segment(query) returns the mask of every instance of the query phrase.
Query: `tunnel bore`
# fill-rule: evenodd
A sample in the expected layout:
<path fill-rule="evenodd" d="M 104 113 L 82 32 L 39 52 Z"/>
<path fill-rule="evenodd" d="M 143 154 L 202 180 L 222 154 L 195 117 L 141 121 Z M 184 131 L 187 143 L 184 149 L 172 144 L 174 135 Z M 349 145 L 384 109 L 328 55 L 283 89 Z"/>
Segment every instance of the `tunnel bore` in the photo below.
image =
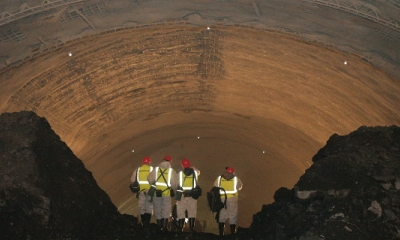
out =
<path fill-rule="evenodd" d="M 137 215 L 137 203 L 128 188 L 130 176 L 144 155 L 149 155 L 156 166 L 164 155 L 172 155 L 174 170 L 180 170 L 180 160 L 186 156 L 201 171 L 200 184 L 206 192 L 217 176 L 228 166 L 234 167 L 245 185 L 239 196 L 239 226 L 248 227 L 251 223 L 252 215 L 261 210 L 262 204 L 272 203 L 274 192 L 280 187 L 292 188 L 299 178 L 312 163 L 311 159 L 333 133 L 346 134 L 363 125 L 399 125 L 399 82 L 355 56 L 305 42 L 293 37 L 273 32 L 231 27 L 212 28 L 184 26 L 169 26 L 160 28 L 131 29 L 75 40 L 62 47 L 26 62 L 18 67 L 3 70 L 0 76 L 3 103 L 2 112 L 31 110 L 46 118 L 54 129 L 93 174 L 100 187 L 106 191 L 121 213 Z M 198 219 L 206 231 L 212 231 L 214 222 L 203 195 L 199 202 Z"/>

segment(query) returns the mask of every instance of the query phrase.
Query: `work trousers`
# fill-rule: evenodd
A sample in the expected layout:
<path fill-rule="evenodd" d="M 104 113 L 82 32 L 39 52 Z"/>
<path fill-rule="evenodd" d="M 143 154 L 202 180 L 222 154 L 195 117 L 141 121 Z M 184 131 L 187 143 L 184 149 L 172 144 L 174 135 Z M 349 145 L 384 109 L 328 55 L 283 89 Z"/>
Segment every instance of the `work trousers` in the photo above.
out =
<path fill-rule="evenodd" d="M 192 198 L 193 197 L 186 197 L 182 196 L 181 200 L 176 202 L 177 208 L 177 215 L 178 219 L 182 219 L 186 218 L 185 211 L 187 211 L 188 215 L 187 217 L 190 218 L 196 218 L 197 212 L 197 200 Z"/>
<path fill-rule="evenodd" d="M 151 202 L 151 198 L 152 197 L 148 196 L 147 191 L 141 191 L 139 194 L 138 198 L 139 206 L 140 215 L 142 215 L 146 213 L 152 214 L 153 212 L 153 202 Z"/>
<path fill-rule="evenodd" d="M 237 224 L 238 214 L 238 197 L 236 196 L 228 198 L 227 197 L 226 205 L 226 209 L 224 208 L 220 211 L 219 216 L 219 223 L 225 223 L 229 218 L 229 224 Z M 221 198 L 221 201 L 224 202 L 225 200 L 225 198 Z"/>
<path fill-rule="evenodd" d="M 170 196 L 166 196 L 158 197 L 154 196 L 153 198 L 153 202 L 154 214 L 157 220 L 158 219 L 169 219 L 171 215 L 171 198 Z"/>

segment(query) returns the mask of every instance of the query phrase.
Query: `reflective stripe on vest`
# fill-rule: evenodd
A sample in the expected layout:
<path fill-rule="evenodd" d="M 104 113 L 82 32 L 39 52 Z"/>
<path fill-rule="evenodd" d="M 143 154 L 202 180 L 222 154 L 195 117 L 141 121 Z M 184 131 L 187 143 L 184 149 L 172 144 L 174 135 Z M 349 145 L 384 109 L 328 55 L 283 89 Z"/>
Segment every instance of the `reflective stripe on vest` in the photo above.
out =
<path fill-rule="evenodd" d="M 193 174 L 190 175 L 185 177 L 183 173 L 183 171 L 181 171 L 179 175 L 179 184 L 182 188 L 184 190 L 190 190 L 195 187 L 196 187 L 196 183 L 198 179 L 198 176 L 196 171 L 194 171 L 195 181 L 193 178 Z"/>
<path fill-rule="evenodd" d="M 220 176 L 218 179 L 218 187 L 225 189 L 225 193 L 224 191 L 220 191 L 220 194 L 222 198 L 225 194 L 226 192 L 227 196 L 227 197 L 231 197 L 238 193 L 237 188 L 236 190 L 237 182 L 237 178 L 236 176 L 229 180 L 225 179 Z"/>
<path fill-rule="evenodd" d="M 155 171 L 156 171 L 155 179 L 156 183 L 155 184 L 158 190 L 159 189 L 164 190 L 171 186 L 171 175 L 172 168 L 169 168 L 168 171 L 164 172 L 164 177 L 164 178 L 162 176 L 161 175 L 161 171 L 165 170 L 165 169 L 157 167 L 156 167 Z M 166 184 L 164 179 L 165 177 L 166 181 L 167 179 L 167 183 Z M 158 182 L 157 180 L 158 178 Z"/>
<path fill-rule="evenodd" d="M 149 174 L 153 169 L 153 167 L 148 165 L 142 165 L 142 166 L 138 168 L 137 175 L 137 180 L 140 185 L 140 188 L 143 189 L 149 189 L 150 187 L 150 185 L 147 179 L 147 177 Z"/>

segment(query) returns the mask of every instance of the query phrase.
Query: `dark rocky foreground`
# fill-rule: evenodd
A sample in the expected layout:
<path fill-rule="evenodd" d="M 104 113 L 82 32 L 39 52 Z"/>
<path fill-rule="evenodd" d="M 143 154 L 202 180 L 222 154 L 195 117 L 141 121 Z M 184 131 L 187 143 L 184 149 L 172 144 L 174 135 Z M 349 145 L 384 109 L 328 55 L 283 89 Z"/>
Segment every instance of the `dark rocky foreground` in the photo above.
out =
<path fill-rule="evenodd" d="M 0 201 L 0 226 L 2 239 L 65 239 L 78 237 L 82 239 L 92 239 L 111 236 L 135 223 L 136 219 L 132 217 L 120 215 L 108 196 L 103 190 L 99 188 L 91 173 L 84 166 L 68 147 L 54 132 L 46 120 L 31 112 L 19 112 L 21 113 L 4 114 L 0 116 Z"/>
<path fill-rule="evenodd" d="M 389 127 L 362 127 L 346 136 L 332 135 L 326 145 L 313 158 L 314 163 L 300 179 L 293 189 L 282 188 L 277 190 L 274 196 L 275 202 L 262 207 L 262 211 L 254 215 L 251 232 L 263 239 L 297 239 L 306 240 L 341 239 L 358 240 L 373 239 L 377 240 L 400 239 L 400 128 L 395 126 Z"/>
<path fill-rule="evenodd" d="M 255 214 L 250 229 L 239 229 L 236 235 L 226 239 L 286 239 L 291 240 L 356 239 L 400 239 L 400 128 L 395 126 L 390 127 L 362 127 L 347 136 L 333 135 L 324 147 L 313 158 L 314 163 L 300 179 L 293 189 L 280 188 L 275 192 L 275 203 L 262 206 L 261 211 Z M 92 175 L 53 130 L 46 120 L 31 112 L 4 113 L 0 117 L 0 239 L 219 239 L 218 236 L 208 233 L 199 233 L 193 237 L 171 233 L 162 236 L 153 223 L 149 229 L 143 229 L 135 217 L 119 214 L 106 193 L 98 187 Z"/>

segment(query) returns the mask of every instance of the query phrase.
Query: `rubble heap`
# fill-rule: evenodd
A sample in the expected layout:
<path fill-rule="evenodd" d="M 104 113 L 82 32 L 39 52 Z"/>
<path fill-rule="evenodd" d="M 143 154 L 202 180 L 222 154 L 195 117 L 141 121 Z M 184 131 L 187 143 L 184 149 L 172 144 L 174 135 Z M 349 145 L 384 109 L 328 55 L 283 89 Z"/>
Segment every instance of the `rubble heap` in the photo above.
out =
<path fill-rule="evenodd" d="M 119 214 L 116 207 L 112 203 L 108 195 L 98 186 L 91 173 L 85 169 L 84 165 L 51 128 L 47 121 L 32 112 L 21 112 L 19 113 L 4 113 L 0 117 L 0 226 L 2 239 L 66 239 L 70 238 L 89 239 L 110 239 L 117 231 L 135 224 L 136 218 Z"/>
<path fill-rule="evenodd" d="M 370 239 L 400 239 L 400 128 L 396 126 L 386 127 L 368 127 L 364 126 L 346 136 L 332 135 L 325 146 L 313 157 L 313 164 L 300 179 L 293 189 L 281 188 L 277 190 L 274 196 L 275 203 L 263 206 L 261 212 L 254 215 L 253 222 L 250 228 L 250 233 L 263 239 L 321 239 L 361 240 Z"/>

